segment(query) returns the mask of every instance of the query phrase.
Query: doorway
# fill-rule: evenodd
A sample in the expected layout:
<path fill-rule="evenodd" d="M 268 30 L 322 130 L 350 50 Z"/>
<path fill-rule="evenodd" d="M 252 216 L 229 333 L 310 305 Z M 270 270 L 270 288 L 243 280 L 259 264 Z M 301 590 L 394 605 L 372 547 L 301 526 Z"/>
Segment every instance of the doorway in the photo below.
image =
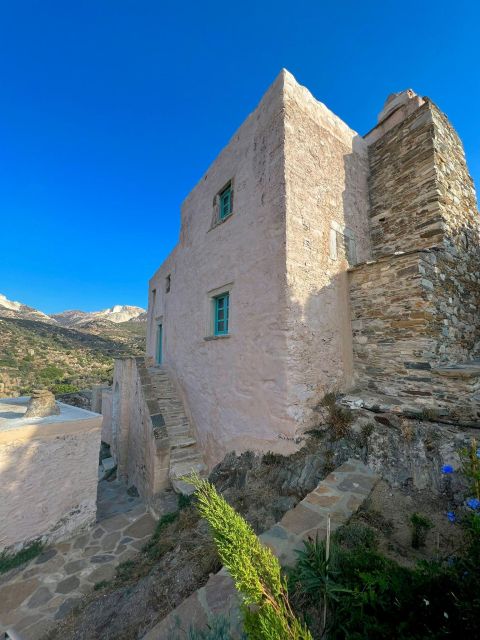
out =
<path fill-rule="evenodd" d="M 158 323 L 157 328 L 157 333 L 156 356 L 156 362 L 158 365 L 162 364 L 163 356 L 163 325 Z"/>

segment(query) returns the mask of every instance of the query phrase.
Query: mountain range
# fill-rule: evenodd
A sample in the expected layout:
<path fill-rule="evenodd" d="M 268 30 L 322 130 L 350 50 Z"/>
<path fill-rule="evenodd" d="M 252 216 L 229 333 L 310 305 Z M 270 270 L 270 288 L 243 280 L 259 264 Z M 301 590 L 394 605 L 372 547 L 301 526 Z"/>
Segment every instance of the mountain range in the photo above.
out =
<path fill-rule="evenodd" d="M 63 327 L 78 327 L 90 325 L 97 322 L 101 324 L 105 321 L 117 324 L 130 321 L 141 322 L 145 322 L 147 317 L 146 310 L 140 307 L 124 305 L 116 305 L 101 311 L 87 312 L 76 310 L 68 310 L 60 313 L 48 315 L 36 309 L 17 301 L 11 301 L 4 295 L 0 293 L 0 317 L 35 320 L 49 323 L 53 323 Z"/>
<path fill-rule="evenodd" d="M 145 353 L 146 311 L 138 306 L 118 305 L 101 311 L 89 312 L 75 310 L 49 315 L 20 302 L 10 300 L 0 293 L 0 397 L 27 395 L 35 388 L 47 388 L 57 394 L 73 393 L 90 388 L 96 383 L 111 384 L 114 358 L 141 355 Z"/>

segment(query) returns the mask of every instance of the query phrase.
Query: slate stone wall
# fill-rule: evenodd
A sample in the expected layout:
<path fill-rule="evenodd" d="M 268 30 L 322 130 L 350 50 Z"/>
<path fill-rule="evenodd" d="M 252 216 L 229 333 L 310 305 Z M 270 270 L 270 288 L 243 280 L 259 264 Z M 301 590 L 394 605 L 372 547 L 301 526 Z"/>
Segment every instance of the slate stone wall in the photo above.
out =
<path fill-rule="evenodd" d="M 398 251 L 409 251 L 414 248 L 421 249 L 442 241 L 444 226 L 438 201 L 437 180 L 435 165 L 434 138 L 434 126 L 431 103 L 427 102 L 402 122 L 389 131 L 369 148 L 369 163 L 370 169 L 369 186 L 371 207 L 370 217 L 373 257 L 378 257 Z"/>
<path fill-rule="evenodd" d="M 350 270 L 350 283 L 354 353 L 354 365 L 357 383 L 385 394 L 405 396 L 418 400 L 423 399 L 422 404 L 434 404 L 434 398 L 438 398 L 445 380 L 439 380 L 432 370 L 436 367 L 465 361 L 477 354 L 479 341 L 477 309 L 479 304 L 480 274 L 469 270 L 466 264 L 451 250 L 436 248 L 380 258 L 374 262 L 360 265 Z"/>
<path fill-rule="evenodd" d="M 468 416 L 477 412 L 471 401 L 472 394 L 480 388 L 480 379 L 439 375 L 436 369 L 468 361 L 478 357 L 480 342 L 480 256 L 479 221 L 475 191 L 467 167 L 461 141 L 443 113 L 429 100 L 369 147 L 372 251 L 375 261 L 356 266 L 349 271 L 352 319 L 355 383 L 362 388 L 409 399 L 418 406 L 447 408 L 452 413 Z"/>

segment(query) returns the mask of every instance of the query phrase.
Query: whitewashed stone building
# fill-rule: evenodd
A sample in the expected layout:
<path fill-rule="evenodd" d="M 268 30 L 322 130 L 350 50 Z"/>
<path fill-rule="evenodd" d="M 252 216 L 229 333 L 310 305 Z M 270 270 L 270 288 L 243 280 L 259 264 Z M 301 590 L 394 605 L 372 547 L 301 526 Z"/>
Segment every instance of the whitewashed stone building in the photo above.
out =
<path fill-rule="evenodd" d="M 300 435 L 315 423 L 315 406 L 328 390 L 367 394 L 420 411 L 424 406 L 457 420 L 477 420 L 475 395 L 480 373 L 474 361 L 478 344 L 479 230 L 475 193 L 458 136 L 434 104 L 410 90 L 390 96 L 373 130 L 361 137 L 314 97 L 284 70 L 182 204 L 180 242 L 149 282 L 148 332 L 146 362 L 131 359 L 117 363 L 111 405 L 105 398 L 112 425 L 111 437 L 120 472 L 147 496 L 192 468 L 201 470 L 220 460 L 227 451 L 253 449 L 292 452 Z"/>

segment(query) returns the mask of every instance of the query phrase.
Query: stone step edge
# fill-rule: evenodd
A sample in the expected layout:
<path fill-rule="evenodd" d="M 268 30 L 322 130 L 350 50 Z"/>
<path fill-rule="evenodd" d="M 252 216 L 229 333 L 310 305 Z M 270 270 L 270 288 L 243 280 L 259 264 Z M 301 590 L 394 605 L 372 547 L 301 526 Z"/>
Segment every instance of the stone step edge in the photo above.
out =
<path fill-rule="evenodd" d="M 280 521 L 269 530 L 260 535 L 260 539 L 271 548 L 284 565 L 293 562 L 296 556 L 294 549 L 301 547 L 305 535 L 316 532 L 320 538 L 325 538 L 328 514 L 330 514 L 332 531 L 348 521 L 368 497 L 380 478 L 359 460 L 350 459 L 322 480 L 317 487 L 292 509 L 286 513 Z M 152 629 L 143 636 L 142 640 L 162 640 L 178 630 L 180 622 L 182 628 L 205 628 L 211 618 L 222 614 L 231 622 L 232 638 L 240 638 L 241 633 L 239 607 L 239 601 L 233 582 L 223 567 L 219 572 L 211 576 L 206 584 L 187 598 Z M 303 525 L 307 527 L 303 532 L 295 533 Z M 335 511 L 335 506 L 342 506 L 341 510 Z M 311 528 L 312 522 L 318 526 Z"/>

